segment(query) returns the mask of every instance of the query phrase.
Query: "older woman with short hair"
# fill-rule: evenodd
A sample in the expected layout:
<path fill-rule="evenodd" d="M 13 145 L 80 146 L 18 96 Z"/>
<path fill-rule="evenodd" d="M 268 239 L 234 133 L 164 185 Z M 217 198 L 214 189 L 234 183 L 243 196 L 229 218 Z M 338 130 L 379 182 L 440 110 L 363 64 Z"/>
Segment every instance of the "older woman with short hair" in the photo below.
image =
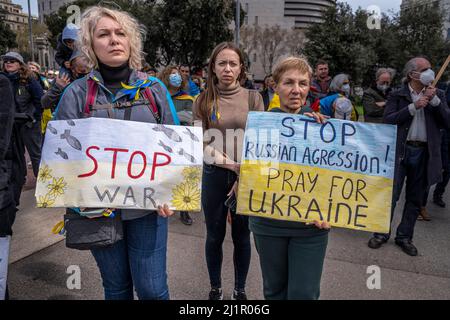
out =
<path fill-rule="evenodd" d="M 312 224 L 306 224 L 301 222 L 283 221 L 251 216 L 249 220 L 249 228 L 253 233 L 256 246 L 259 256 L 262 273 L 265 299 L 276 300 L 318 299 L 320 294 L 320 281 L 327 246 L 329 223 L 316 221 Z M 320 124 L 326 120 L 323 115 L 313 112 L 304 112 L 304 108 L 311 84 L 312 76 L 312 68 L 304 58 L 290 57 L 280 62 L 276 67 L 273 73 L 275 84 L 275 92 L 280 96 L 280 108 L 275 108 L 270 111 L 293 114 L 302 114 L 315 118 Z"/>
<path fill-rule="evenodd" d="M 148 107 L 148 102 L 141 94 L 131 107 L 127 104 L 129 97 L 122 89 L 121 83 L 135 84 L 139 80 L 147 79 L 147 75 L 136 71 L 141 69 L 142 53 L 142 42 L 141 29 L 137 21 L 127 13 L 96 6 L 88 9 L 83 15 L 81 21 L 79 48 L 87 58 L 89 66 L 93 67 L 93 71 L 87 76 L 72 83 L 66 90 L 57 108 L 55 118 L 59 120 L 77 119 L 88 116 L 104 118 L 111 118 L 151 123 L 173 124 L 173 117 L 170 110 L 166 88 L 156 81 L 149 87 L 158 107 L 156 111 Z M 147 210 L 120 210 L 124 231 L 124 238 L 109 247 L 92 249 L 91 251 L 101 272 L 106 299 L 126 300 L 134 298 L 134 288 L 139 299 L 169 299 L 166 268 L 167 234 L 168 222 L 166 218 L 174 213 L 166 205 L 158 208 L 158 212 Z M 86 111 L 86 103 L 88 88 L 88 81 L 95 81 L 97 89 L 95 96 L 95 103 Z M 119 106 L 118 108 L 95 108 L 100 105 Z"/>

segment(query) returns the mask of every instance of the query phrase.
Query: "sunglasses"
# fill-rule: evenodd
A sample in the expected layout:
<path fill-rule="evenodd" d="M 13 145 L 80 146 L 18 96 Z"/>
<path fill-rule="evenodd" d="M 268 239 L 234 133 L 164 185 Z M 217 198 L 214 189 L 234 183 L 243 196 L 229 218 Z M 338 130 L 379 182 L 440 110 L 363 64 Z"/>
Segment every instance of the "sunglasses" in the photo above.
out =
<path fill-rule="evenodd" d="M 4 60 L 5 65 L 6 64 L 9 63 L 13 64 L 11 63 L 19 63 L 19 61 L 18 60 L 10 59 L 6 59 L 8 60 Z"/>

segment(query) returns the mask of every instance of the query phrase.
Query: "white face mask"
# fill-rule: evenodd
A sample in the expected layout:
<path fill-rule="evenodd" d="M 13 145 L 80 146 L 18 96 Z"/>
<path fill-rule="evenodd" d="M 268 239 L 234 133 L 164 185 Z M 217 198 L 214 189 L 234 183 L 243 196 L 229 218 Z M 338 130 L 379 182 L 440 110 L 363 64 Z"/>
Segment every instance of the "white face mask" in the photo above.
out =
<path fill-rule="evenodd" d="M 389 85 L 381 85 L 377 84 L 378 91 L 379 90 L 383 92 L 385 92 L 389 89 Z"/>
<path fill-rule="evenodd" d="M 342 92 L 344 92 L 346 96 L 350 95 L 350 85 L 348 84 L 344 84 L 341 88 Z"/>
<path fill-rule="evenodd" d="M 433 70 L 429 69 L 426 70 L 420 73 L 420 75 L 419 79 L 416 80 L 418 80 L 425 86 L 429 86 L 435 79 L 435 74 Z M 415 73 L 419 73 L 420 72 L 413 72 Z"/>

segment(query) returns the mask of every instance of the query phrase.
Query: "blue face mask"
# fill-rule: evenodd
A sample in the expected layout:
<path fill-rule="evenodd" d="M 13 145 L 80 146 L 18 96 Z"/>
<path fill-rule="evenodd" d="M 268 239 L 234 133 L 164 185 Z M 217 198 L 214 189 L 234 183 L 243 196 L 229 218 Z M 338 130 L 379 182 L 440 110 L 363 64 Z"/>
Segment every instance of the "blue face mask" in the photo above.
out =
<path fill-rule="evenodd" d="M 351 95 L 350 94 L 351 89 L 349 84 L 345 84 L 341 87 L 341 91 L 347 96 Z"/>
<path fill-rule="evenodd" d="M 171 74 L 169 77 L 169 81 L 170 85 L 176 88 L 179 88 L 181 86 L 182 82 L 182 78 L 180 74 L 176 73 L 177 74 Z"/>

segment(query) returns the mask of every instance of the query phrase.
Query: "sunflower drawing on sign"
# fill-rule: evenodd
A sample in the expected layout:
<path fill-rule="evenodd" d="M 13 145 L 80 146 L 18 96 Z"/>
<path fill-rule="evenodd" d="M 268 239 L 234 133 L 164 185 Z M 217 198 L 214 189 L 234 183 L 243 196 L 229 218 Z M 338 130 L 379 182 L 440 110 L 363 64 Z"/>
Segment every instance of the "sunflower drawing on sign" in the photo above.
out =
<path fill-rule="evenodd" d="M 184 167 L 182 174 L 186 182 L 190 182 L 197 185 L 200 183 L 201 175 L 201 169 L 198 167 L 186 167 L 185 169 Z"/>
<path fill-rule="evenodd" d="M 175 210 L 182 211 L 193 211 L 200 210 L 200 190 L 199 186 L 193 183 L 187 181 L 180 184 L 175 187 L 172 191 L 172 201 L 171 199 L 172 204 L 175 208 Z"/>
<path fill-rule="evenodd" d="M 44 195 L 46 196 L 39 196 L 38 199 L 37 203 L 37 207 L 42 208 L 46 208 L 50 207 L 55 203 L 55 199 L 48 194 Z"/>
<path fill-rule="evenodd" d="M 46 187 L 49 189 L 49 195 L 52 196 L 57 197 L 64 194 L 65 193 L 65 189 L 67 185 L 67 183 L 65 182 L 63 177 L 59 178 L 53 178 L 53 182 Z"/>
<path fill-rule="evenodd" d="M 38 179 L 39 181 L 44 183 L 52 178 L 52 174 L 51 176 L 52 170 L 46 165 L 44 165 L 39 171 L 38 175 Z"/>

